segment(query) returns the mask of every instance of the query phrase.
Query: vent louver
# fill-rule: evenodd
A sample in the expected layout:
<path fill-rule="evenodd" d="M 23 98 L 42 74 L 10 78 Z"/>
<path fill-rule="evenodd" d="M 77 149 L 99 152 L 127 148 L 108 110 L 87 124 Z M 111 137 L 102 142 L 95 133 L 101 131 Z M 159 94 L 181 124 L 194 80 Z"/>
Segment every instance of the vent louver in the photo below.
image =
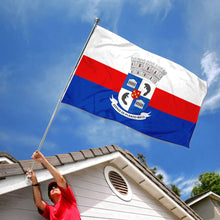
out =
<path fill-rule="evenodd" d="M 120 175 L 114 171 L 110 171 L 109 174 L 109 178 L 112 184 L 118 192 L 119 192 L 124 195 L 126 195 L 128 192 L 128 188 L 126 183 Z"/>

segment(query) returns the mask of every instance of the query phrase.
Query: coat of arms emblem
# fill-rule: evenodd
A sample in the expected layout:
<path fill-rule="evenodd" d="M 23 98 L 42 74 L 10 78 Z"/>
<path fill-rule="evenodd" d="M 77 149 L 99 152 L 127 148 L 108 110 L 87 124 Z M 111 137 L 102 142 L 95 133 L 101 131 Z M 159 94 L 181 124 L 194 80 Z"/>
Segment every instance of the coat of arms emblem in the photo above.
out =
<path fill-rule="evenodd" d="M 150 61 L 147 61 L 143 59 L 132 57 L 131 60 L 131 73 L 128 74 L 119 93 L 118 97 L 118 101 L 117 100 L 112 97 L 111 100 L 113 108 L 119 113 L 127 117 L 132 119 L 141 120 L 146 119 L 146 117 L 150 117 L 150 112 L 145 112 L 147 107 L 159 81 L 163 76 L 167 74 L 165 70 L 161 67 Z M 118 102 L 119 102 L 120 106 L 117 106 Z"/>

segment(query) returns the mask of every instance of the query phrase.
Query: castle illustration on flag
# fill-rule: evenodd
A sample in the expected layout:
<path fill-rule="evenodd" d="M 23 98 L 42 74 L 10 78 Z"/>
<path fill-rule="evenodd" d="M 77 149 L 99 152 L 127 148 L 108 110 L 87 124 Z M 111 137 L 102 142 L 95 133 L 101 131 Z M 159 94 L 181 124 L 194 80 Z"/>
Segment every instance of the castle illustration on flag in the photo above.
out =
<path fill-rule="evenodd" d="M 143 120 L 150 116 L 150 111 L 149 113 L 145 112 L 146 109 L 155 90 L 158 83 L 167 72 L 163 68 L 152 62 L 140 58 L 132 57 L 131 60 L 131 73 L 128 74 L 120 90 L 118 97 L 118 102 L 114 97 L 110 98 L 113 108 L 120 114 L 128 118 L 138 120 Z M 119 106 L 118 104 L 119 101 Z"/>

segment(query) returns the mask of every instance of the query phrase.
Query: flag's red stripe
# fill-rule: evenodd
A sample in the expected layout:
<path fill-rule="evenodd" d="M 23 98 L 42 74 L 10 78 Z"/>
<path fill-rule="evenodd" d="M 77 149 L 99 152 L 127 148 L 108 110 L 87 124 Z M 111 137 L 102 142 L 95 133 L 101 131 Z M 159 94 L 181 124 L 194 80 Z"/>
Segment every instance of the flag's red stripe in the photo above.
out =
<path fill-rule="evenodd" d="M 116 92 L 119 92 L 125 80 L 127 75 L 110 67 L 95 60 L 84 55 L 81 60 L 79 65 L 75 73 L 75 75 L 77 75 L 83 78 L 93 82 L 107 88 Z"/>
<path fill-rule="evenodd" d="M 127 75 L 108 66 L 84 55 L 81 60 L 79 65 L 75 73 L 77 75 L 83 78 L 116 92 L 119 92 L 125 80 Z M 169 114 L 183 119 L 191 122 L 196 123 L 198 118 L 200 107 L 175 96 L 160 89 L 156 88 L 156 89 L 150 101 L 149 106 Z"/>
<path fill-rule="evenodd" d="M 199 115 L 200 107 L 185 100 L 171 94 L 160 89 L 156 88 L 152 97 L 150 101 L 149 106 L 150 106 L 164 112 L 182 119 L 187 120 L 191 122 L 196 123 Z"/>

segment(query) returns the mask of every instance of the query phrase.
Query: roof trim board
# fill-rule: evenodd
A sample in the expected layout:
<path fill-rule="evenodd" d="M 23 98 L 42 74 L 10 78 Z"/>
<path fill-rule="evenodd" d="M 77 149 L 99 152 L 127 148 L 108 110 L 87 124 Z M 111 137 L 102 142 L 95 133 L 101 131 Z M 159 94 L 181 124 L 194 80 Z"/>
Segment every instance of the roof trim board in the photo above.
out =
<path fill-rule="evenodd" d="M 191 200 L 192 198 L 191 202 L 188 203 L 186 203 L 190 206 L 208 197 L 212 197 L 211 198 L 216 200 L 219 201 L 220 201 L 220 196 L 216 194 L 211 191 L 209 191 L 205 193 L 200 196 L 193 199 L 192 197 Z"/>
<path fill-rule="evenodd" d="M 56 167 L 59 172 L 63 175 L 66 175 L 70 173 L 78 171 L 82 169 L 96 165 L 116 158 L 121 154 L 118 152 L 114 152 L 116 153 L 105 155 L 101 157 L 95 157 L 88 160 L 82 160 L 76 163 L 71 163 L 62 165 L 58 167 Z M 31 185 L 31 182 L 27 180 L 25 175 L 23 172 L 22 174 L 11 176 L 6 177 L 6 178 L 1 180 L 0 183 L 0 189 L 1 187 L 0 195 L 3 194 L 23 188 L 27 187 L 27 186 Z M 37 178 L 40 183 L 53 178 L 47 169 L 43 169 L 39 170 L 38 168 L 36 171 L 34 166 L 35 173 L 37 177 Z"/>

